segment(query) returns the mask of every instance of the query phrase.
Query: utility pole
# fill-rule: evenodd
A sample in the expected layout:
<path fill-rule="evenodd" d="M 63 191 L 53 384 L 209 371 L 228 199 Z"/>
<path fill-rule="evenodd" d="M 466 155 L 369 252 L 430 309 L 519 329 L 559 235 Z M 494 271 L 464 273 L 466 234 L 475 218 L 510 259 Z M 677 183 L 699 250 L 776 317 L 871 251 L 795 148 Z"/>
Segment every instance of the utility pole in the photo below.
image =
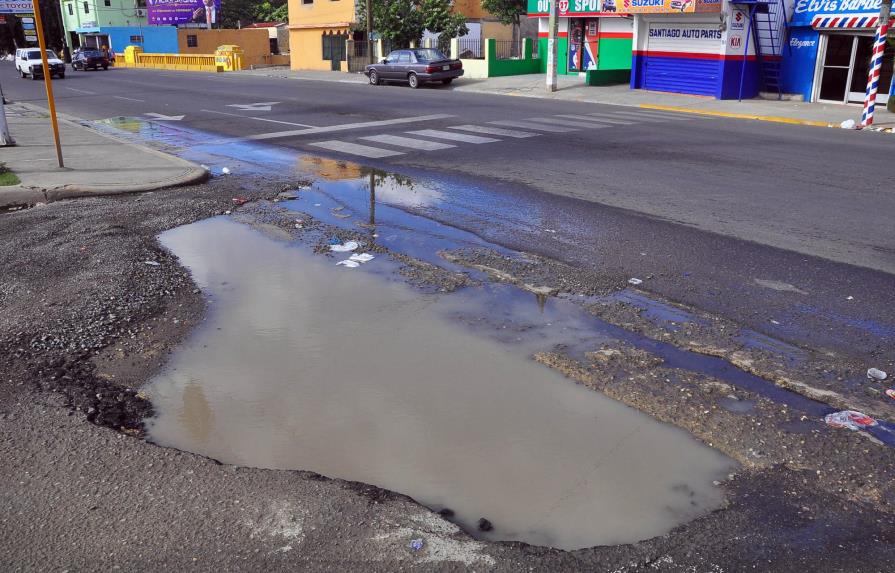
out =
<path fill-rule="evenodd" d="M 372 37 L 373 29 L 372 0 L 365 0 L 366 26 L 366 36 L 368 56 L 368 64 L 375 64 L 374 45 Z"/>
<path fill-rule="evenodd" d="M 39 0 L 32 0 L 36 30 L 41 56 L 45 87 L 48 101 L 48 105 L 53 132 L 58 165 L 62 169 L 64 166 L 59 135 L 59 131 L 52 86 L 51 73 L 48 61 L 46 43 L 43 28 L 40 9 Z"/>
<path fill-rule="evenodd" d="M 9 131 L 5 113 L 5 99 L 2 95 L 2 90 L 0 90 L 0 147 L 14 146 L 15 142 L 12 137 Z"/>
<path fill-rule="evenodd" d="M 861 127 L 868 127 L 872 124 L 879 83 L 883 57 L 886 45 L 892 4 L 892 0 L 882 0 L 877 31 L 872 50 L 869 66 L 868 80 L 861 122 Z"/>
<path fill-rule="evenodd" d="M 559 0 L 550 0 L 550 6 L 549 21 L 548 25 L 549 29 L 547 48 L 546 85 L 548 93 L 557 91 L 557 64 L 558 48 L 557 43 L 559 6 L 558 5 Z"/>

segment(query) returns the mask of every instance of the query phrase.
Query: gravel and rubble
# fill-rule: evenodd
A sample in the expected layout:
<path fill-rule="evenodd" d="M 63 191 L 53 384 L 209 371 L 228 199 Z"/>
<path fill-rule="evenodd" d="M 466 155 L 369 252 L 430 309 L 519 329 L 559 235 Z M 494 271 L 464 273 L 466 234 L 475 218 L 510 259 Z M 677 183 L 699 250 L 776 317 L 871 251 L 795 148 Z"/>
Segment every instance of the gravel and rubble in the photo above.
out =
<path fill-rule="evenodd" d="M 665 368 L 657 357 L 623 346 L 592 349 L 585 364 L 555 351 L 537 357 L 576 380 L 687 430 L 745 464 L 722 485 L 728 495 L 725 507 L 661 536 L 632 545 L 593 548 L 567 552 L 517 543 L 478 542 L 448 520 L 397 493 L 306 472 L 241 468 L 143 441 L 140 423 L 150 407 L 138 390 L 164 363 L 172 349 L 204 318 L 205 300 L 183 267 L 155 242 L 158 232 L 224 212 L 282 238 L 297 238 L 322 246 L 324 237 L 365 240 L 363 232 L 331 229 L 302 214 L 283 213 L 274 201 L 282 190 L 298 188 L 300 182 L 230 177 L 189 188 L 122 197 L 65 201 L 0 215 L 0 420 L 0 568 L 5 571 L 104 570 L 291 571 L 297 569 L 351 571 L 445 570 L 692 571 L 888 571 L 895 560 L 895 534 L 892 451 L 858 434 L 819 427 L 804 433 L 793 413 L 718 381 Z M 590 294 L 606 294 L 623 287 L 545 261 L 522 282 L 536 286 L 577 285 Z M 392 253 L 422 288 L 456 290 L 473 279 Z M 748 415 L 724 409 L 717 401 L 732 395 L 756 403 Z M 409 543 L 420 537 L 426 542 L 420 551 L 410 550 Z M 249 199 L 242 207 L 232 204 L 237 195 Z M 480 264 L 500 269 L 496 260 Z"/>

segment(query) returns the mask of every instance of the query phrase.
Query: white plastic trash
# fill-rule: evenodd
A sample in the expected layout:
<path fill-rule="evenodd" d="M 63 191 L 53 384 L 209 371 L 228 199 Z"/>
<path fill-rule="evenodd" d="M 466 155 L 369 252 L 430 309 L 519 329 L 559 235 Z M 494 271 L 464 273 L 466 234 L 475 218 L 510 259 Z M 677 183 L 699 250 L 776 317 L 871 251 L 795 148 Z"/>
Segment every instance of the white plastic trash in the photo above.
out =
<path fill-rule="evenodd" d="M 868 378 L 879 381 L 885 380 L 888 376 L 886 372 L 876 368 L 870 368 L 867 372 Z"/>
<path fill-rule="evenodd" d="M 845 129 L 855 129 L 856 125 L 856 122 L 852 119 L 841 121 L 840 128 Z"/>
<path fill-rule="evenodd" d="M 371 261 L 376 257 L 368 253 L 363 253 L 361 254 L 352 254 L 349 258 L 350 261 L 354 261 L 360 263 L 365 263 Z"/>
<path fill-rule="evenodd" d="M 361 264 L 353 260 L 348 259 L 337 262 L 336 264 L 350 268 L 354 268 L 359 266 Z"/>
<path fill-rule="evenodd" d="M 643 283 L 642 279 L 636 278 L 628 278 L 628 283 L 632 285 L 639 285 Z"/>
<path fill-rule="evenodd" d="M 330 250 L 334 252 L 350 252 L 356 250 L 359 246 L 358 242 L 353 241 L 349 241 L 343 244 L 330 245 Z"/>

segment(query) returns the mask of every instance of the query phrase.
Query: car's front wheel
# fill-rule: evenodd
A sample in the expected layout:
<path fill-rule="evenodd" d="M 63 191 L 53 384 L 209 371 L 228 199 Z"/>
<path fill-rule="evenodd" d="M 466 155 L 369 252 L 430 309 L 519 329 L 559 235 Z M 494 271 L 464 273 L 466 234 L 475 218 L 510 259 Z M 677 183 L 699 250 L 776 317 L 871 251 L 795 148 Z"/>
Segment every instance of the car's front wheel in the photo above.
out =
<path fill-rule="evenodd" d="M 20 69 L 19 70 L 20 78 L 25 79 L 26 77 L 26 76 L 25 72 Z"/>
<path fill-rule="evenodd" d="M 32 71 L 30 75 L 31 75 L 32 80 L 36 80 L 41 79 Z"/>
<path fill-rule="evenodd" d="M 104 71 L 108 70 L 109 65 L 103 65 L 102 67 Z"/>
<path fill-rule="evenodd" d="M 64 73 L 60 73 L 59 75 L 58 73 L 58 79 L 62 80 L 63 79 L 65 78 L 65 74 Z"/>
<path fill-rule="evenodd" d="M 378 74 L 375 70 L 371 70 L 369 74 L 369 83 L 372 85 L 378 85 L 380 84 L 380 80 Z"/>
<path fill-rule="evenodd" d="M 418 88 L 420 83 L 419 80 L 418 76 L 414 73 L 410 73 L 408 76 L 408 81 L 410 88 L 414 89 Z"/>

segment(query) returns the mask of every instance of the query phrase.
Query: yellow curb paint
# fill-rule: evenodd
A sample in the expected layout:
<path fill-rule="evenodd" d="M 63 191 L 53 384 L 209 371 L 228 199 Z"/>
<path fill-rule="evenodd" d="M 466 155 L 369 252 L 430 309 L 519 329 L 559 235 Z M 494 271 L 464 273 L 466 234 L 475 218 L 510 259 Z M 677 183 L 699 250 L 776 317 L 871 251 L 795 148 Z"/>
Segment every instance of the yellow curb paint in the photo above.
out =
<path fill-rule="evenodd" d="M 768 116 L 704 110 L 698 110 L 684 107 L 649 104 L 640 104 L 639 108 L 668 111 L 729 118 L 754 120 L 789 124 L 815 126 L 822 127 L 829 127 L 831 123 L 827 122 L 797 119 L 779 116 Z"/>

